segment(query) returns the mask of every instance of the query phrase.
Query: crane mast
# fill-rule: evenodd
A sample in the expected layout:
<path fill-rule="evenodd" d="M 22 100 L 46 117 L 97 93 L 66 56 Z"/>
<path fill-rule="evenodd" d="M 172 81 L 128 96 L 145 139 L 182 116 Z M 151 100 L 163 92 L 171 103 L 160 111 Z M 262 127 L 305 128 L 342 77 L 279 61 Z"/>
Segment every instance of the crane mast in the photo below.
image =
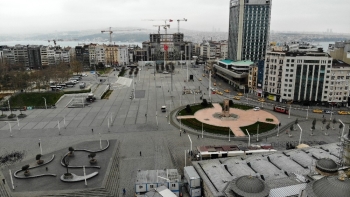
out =
<path fill-rule="evenodd" d="M 183 18 L 184 19 L 179 19 L 177 20 L 178 24 L 178 33 L 180 33 L 180 21 L 184 21 L 187 22 L 187 19 Z"/>

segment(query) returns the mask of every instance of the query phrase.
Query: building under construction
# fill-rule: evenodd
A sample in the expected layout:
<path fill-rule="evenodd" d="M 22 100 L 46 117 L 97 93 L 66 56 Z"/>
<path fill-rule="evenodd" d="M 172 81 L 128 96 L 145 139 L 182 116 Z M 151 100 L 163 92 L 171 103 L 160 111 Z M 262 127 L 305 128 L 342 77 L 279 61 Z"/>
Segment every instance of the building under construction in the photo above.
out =
<path fill-rule="evenodd" d="M 143 59 L 147 61 L 168 60 L 190 60 L 192 57 L 192 42 L 184 41 L 184 33 L 175 33 L 173 34 L 150 34 L 150 40 L 142 43 L 142 47 L 145 52 L 146 58 Z M 167 54 L 165 48 L 165 44 L 167 47 Z"/>

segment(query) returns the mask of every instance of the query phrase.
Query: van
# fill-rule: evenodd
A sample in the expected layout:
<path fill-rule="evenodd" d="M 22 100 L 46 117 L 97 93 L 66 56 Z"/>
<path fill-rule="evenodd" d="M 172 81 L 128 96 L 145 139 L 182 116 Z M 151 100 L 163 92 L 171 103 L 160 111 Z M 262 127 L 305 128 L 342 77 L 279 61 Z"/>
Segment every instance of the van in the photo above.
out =
<path fill-rule="evenodd" d="M 162 112 L 166 112 L 166 106 L 162 106 L 161 109 Z"/>

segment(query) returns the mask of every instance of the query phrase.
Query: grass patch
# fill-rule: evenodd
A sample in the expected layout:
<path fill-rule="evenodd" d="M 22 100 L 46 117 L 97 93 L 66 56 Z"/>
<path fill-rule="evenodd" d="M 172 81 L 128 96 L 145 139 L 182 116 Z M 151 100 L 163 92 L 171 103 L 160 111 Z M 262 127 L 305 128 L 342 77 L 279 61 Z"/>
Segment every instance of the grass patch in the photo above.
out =
<path fill-rule="evenodd" d="M 227 127 L 220 127 L 211 125 L 204 123 L 203 124 L 203 130 L 205 130 L 205 132 L 214 133 L 212 134 L 228 135 L 229 128 Z M 194 118 L 192 119 L 181 119 L 181 123 L 196 130 L 202 131 L 202 122 L 198 121 L 198 120 Z M 231 132 L 232 136 L 234 135 Z"/>
<path fill-rule="evenodd" d="M 266 121 L 269 122 L 273 122 L 273 119 L 271 118 L 266 118 Z"/>
<path fill-rule="evenodd" d="M 46 92 L 40 93 L 36 92 L 34 93 L 21 93 L 11 97 L 10 102 L 11 108 L 23 108 L 23 106 L 45 106 L 45 102 L 43 98 L 43 96 L 46 100 L 47 106 L 54 105 L 58 100 L 64 93 L 62 92 Z"/>
<path fill-rule="evenodd" d="M 119 72 L 118 77 L 120 77 L 124 76 L 124 75 L 126 71 L 125 67 L 122 67 L 121 71 Z"/>
<path fill-rule="evenodd" d="M 200 104 L 191 106 L 190 105 L 191 111 L 190 113 L 186 111 L 186 108 L 178 112 L 181 113 L 181 117 L 183 115 L 193 115 L 198 111 L 202 109 L 213 107 L 214 106 L 210 103 L 207 104 L 209 105 L 205 107 Z"/>
<path fill-rule="evenodd" d="M 247 105 L 240 104 L 234 103 L 230 103 L 230 108 L 235 108 L 243 110 L 249 110 L 254 108 L 254 107 Z M 218 103 L 222 106 L 220 107 L 223 107 L 223 103 Z"/>
<path fill-rule="evenodd" d="M 64 94 L 73 94 L 86 93 L 90 93 L 91 91 L 91 89 L 86 89 L 88 90 L 83 90 L 69 91 L 64 91 Z"/>
<path fill-rule="evenodd" d="M 275 128 L 277 126 L 274 124 L 267 123 L 263 122 L 256 122 L 256 123 L 244 127 L 240 127 L 240 128 L 247 136 L 246 128 L 250 134 L 251 135 L 257 134 L 257 127 L 259 123 L 259 134 L 269 131 Z"/>
<path fill-rule="evenodd" d="M 114 90 L 110 90 L 106 91 L 102 96 L 101 99 L 109 99 L 109 97 L 113 91 Z"/>

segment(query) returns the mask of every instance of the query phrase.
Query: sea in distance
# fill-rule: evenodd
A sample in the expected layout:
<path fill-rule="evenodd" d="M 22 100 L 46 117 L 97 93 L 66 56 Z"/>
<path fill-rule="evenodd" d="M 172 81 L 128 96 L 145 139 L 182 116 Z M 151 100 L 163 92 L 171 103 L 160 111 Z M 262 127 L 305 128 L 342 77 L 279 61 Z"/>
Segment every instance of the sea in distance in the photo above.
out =
<path fill-rule="evenodd" d="M 23 45 L 40 45 L 47 46 L 49 45 L 54 46 L 54 45 L 53 41 L 48 42 L 47 40 L 24 40 L 20 41 L 0 41 L 0 45 L 14 46 L 18 44 Z M 104 44 L 108 45 L 109 43 L 108 41 L 106 42 L 85 41 L 84 41 L 57 41 L 56 44 L 56 46 L 67 47 L 73 47 L 85 44 L 91 44 L 89 43 L 100 44 Z M 137 45 L 140 47 L 142 47 L 142 43 L 140 42 L 112 42 L 112 44 L 119 45 Z"/>

